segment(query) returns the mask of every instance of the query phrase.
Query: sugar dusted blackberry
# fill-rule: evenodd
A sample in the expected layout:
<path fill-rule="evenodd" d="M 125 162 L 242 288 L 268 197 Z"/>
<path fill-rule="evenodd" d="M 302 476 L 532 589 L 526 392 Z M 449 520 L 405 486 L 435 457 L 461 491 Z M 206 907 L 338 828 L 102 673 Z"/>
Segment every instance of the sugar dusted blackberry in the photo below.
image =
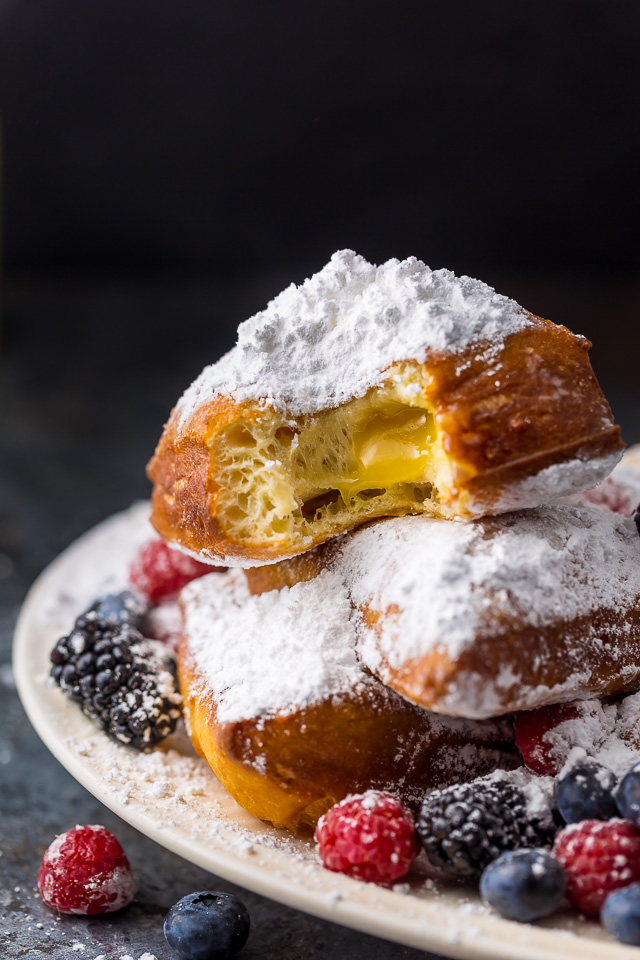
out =
<path fill-rule="evenodd" d="M 488 865 L 505 851 L 523 848 L 536 848 L 550 844 L 553 838 L 551 832 L 528 817 L 524 793 L 520 788 L 506 781 L 481 778 L 468 784 L 460 784 L 432 792 L 423 804 L 417 819 L 417 835 L 431 864 L 449 876 L 461 879 L 477 878 Z"/>
<path fill-rule="evenodd" d="M 640 536 L 640 505 L 638 505 L 634 512 L 632 516 L 639 534 Z"/>
<path fill-rule="evenodd" d="M 85 714 L 114 739 L 140 749 L 153 745 L 173 732 L 181 713 L 182 698 L 175 688 L 174 664 L 160 645 L 144 638 L 141 633 L 128 623 L 117 624 L 100 618 L 94 609 L 79 617 L 72 632 L 59 640 L 51 654 L 51 676 L 69 698 L 78 703 Z"/>

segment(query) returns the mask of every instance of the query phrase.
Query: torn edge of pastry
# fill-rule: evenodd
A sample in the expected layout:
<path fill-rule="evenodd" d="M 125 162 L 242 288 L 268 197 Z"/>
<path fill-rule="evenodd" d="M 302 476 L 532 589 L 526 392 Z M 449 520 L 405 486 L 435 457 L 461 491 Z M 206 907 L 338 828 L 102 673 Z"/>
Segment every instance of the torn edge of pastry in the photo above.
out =
<path fill-rule="evenodd" d="M 356 652 L 350 602 L 337 576 L 327 572 L 313 582 L 265 596 L 251 596 L 240 570 L 194 580 L 180 594 L 183 623 L 178 665 L 188 727 L 193 743 L 234 799 L 253 815 L 291 830 L 311 829 L 326 810 L 347 795 L 372 788 L 391 790 L 415 809 L 428 789 L 485 775 L 496 769 L 511 769 L 521 763 L 514 745 L 512 724 L 508 720 L 471 721 L 435 716 L 380 683 L 361 663 Z"/>
<path fill-rule="evenodd" d="M 331 572 L 341 579 L 358 614 L 353 620 L 359 655 L 364 665 L 393 689 L 430 710 L 451 716 L 485 718 L 574 699 L 634 691 L 640 686 L 640 539 L 634 521 L 593 505 L 567 503 L 459 524 L 419 516 L 380 520 L 300 557 L 244 572 L 253 594 L 275 590 Z"/>
<path fill-rule="evenodd" d="M 425 513 L 450 519 L 482 516 L 530 506 L 595 486 L 612 470 L 624 447 L 588 360 L 589 341 L 530 313 L 481 282 L 430 269 L 413 258 L 376 267 L 349 251 L 340 251 L 323 270 L 297 288 L 292 286 L 239 328 L 238 344 L 221 361 L 205 370 L 180 401 L 164 431 L 148 471 L 154 484 L 152 521 L 161 536 L 204 558 L 240 565 L 274 561 L 299 553 L 375 517 Z"/>

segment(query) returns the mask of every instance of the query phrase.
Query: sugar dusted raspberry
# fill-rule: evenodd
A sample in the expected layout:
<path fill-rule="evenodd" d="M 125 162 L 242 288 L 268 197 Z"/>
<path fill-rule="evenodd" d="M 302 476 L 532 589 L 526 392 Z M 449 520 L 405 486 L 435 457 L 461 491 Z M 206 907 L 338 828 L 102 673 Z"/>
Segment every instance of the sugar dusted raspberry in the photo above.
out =
<path fill-rule="evenodd" d="M 171 547 L 159 538 L 148 542 L 141 548 L 131 565 L 129 573 L 130 584 L 138 590 L 153 604 L 157 604 L 162 600 L 175 594 L 191 581 L 212 572 L 223 570 L 224 568 L 203 563 Z"/>
<path fill-rule="evenodd" d="M 398 799 L 387 793 L 371 790 L 362 795 L 350 796 L 333 807 L 319 820 L 315 835 L 319 854 L 325 867 L 365 881 L 387 883 L 396 881 L 407 873 L 419 850 L 412 813 Z"/>
<path fill-rule="evenodd" d="M 640 880 L 640 830 L 628 822 L 620 819 L 606 821 L 588 820 L 565 827 L 556 837 L 553 853 L 564 867 L 567 879 L 567 897 L 578 910 L 587 915 L 593 916 L 598 915 L 606 898 L 612 891 L 626 887 Z"/>
<path fill-rule="evenodd" d="M 93 915 L 117 911 L 128 905 L 133 898 L 135 891 L 135 882 L 130 864 L 122 847 L 114 835 L 101 826 L 89 825 L 77 827 L 57 836 L 44 855 L 38 873 L 38 888 L 45 903 L 59 912 L 67 914 Z"/>
<path fill-rule="evenodd" d="M 528 769 L 539 775 L 555 776 L 563 765 L 570 748 L 568 746 L 564 757 L 553 739 L 548 736 L 557 727 L 566 721 L 577 719 L 581 714 L 577 703 L 566 703 L 542 707 L 531 711 L 526 711 L 516 714 L 514 720 L 516 744 Z"/>
<path fill-rule="evenodd" d="M 628 517 L 633 513 L 634 507 L 627 492 L 624 487 L 610 477 L 604 480 L 599 486 L 580 495 L 580 499 L 604 508 L 612 512 Z"/>

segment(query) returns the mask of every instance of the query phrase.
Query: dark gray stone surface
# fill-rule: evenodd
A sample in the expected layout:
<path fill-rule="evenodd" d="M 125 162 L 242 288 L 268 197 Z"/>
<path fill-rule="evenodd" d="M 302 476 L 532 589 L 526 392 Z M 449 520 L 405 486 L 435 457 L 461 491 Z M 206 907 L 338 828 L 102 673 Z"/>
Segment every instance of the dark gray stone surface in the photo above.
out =
<path fill-rule="evenodd" d="M 9 286 L 4 320 L 5 338 L 0 361 L 0 954 L 10 958 L 84 958 L 153 955 L 159 960 L 174 956 L 163 940 L 161 919 L 173 902 L 193 890 L 209 888 L 233 891 L 246 902 L 252 917 L 252 935 L 242 955 L 247 960 L 417 960 L 430 955 L 372 938 L 304 915 L 237 888 L 179 859 L 121 822 L 74 781 L 41 744 L 24 715 L 11 680 L 9 664 L 12 627 L 21 602 L 32 580 L 65 546 L 93 524 L 149 492 L 143 470 L 170 407 L 191 377 L 232 342 L 232 320 L 247 315 L 283 284 L 273 276 L 248 288 L 237 284 L 105 284 L 36 282 L 26 278 Z M 40 857 L 55 835 L 76 824 L 98 822 L 113 830 L 124 844 L 140 883 L 136 903 L 118 915 L 94 919 L 58 918 L 41 903 L 34 888 Z M 611 367 L 604 371 L 615 391 L 614 406 L 629 441 L 640 440 L 640 397 Z M 172 339 L 185 317 L 189 317 L 191 336 Z"/>

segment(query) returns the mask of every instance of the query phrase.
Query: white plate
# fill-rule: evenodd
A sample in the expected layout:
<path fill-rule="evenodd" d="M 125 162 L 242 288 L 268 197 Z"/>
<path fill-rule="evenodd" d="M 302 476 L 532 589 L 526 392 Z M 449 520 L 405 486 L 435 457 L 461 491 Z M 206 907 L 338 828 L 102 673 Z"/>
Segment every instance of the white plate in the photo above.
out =
<path fill-rule="evenodd" d="M 474 893 L 458 888 L 439 888 L 419 874 L 407 885 L 388 890 L 331 873 L 319 865 L 311 842 L 292 837 L 255 819 L 236 805 L 204 762 L 195 755 L 184 733 L 173 737 L 147 755 L 115 743 L 98 731 L 60 691 L 46 683 L 49 666 L 48 654 L 59 636 L 69 631 L 76 615 L 104 590 L 126 587 L 126 572 L 133 550 L 150 535 L 147 504 L 139 504 L 93 529 L 68 548 L 37 580 L 26 599 L 15 631 L 14 668 L 18 690 L 32 724 L 49 749 L 76 779 L 110 809 L 147 836 L 208 871 L 285 904 L 341 924 L 397 942 L 452 957 L 479 960 L 586 960 L 640 960 L 640 951 L 614 943 L 596 923 L 584 921 L 567 912 L 539 924 L 519 924 L 500 919 L 484 907 Z"/>

